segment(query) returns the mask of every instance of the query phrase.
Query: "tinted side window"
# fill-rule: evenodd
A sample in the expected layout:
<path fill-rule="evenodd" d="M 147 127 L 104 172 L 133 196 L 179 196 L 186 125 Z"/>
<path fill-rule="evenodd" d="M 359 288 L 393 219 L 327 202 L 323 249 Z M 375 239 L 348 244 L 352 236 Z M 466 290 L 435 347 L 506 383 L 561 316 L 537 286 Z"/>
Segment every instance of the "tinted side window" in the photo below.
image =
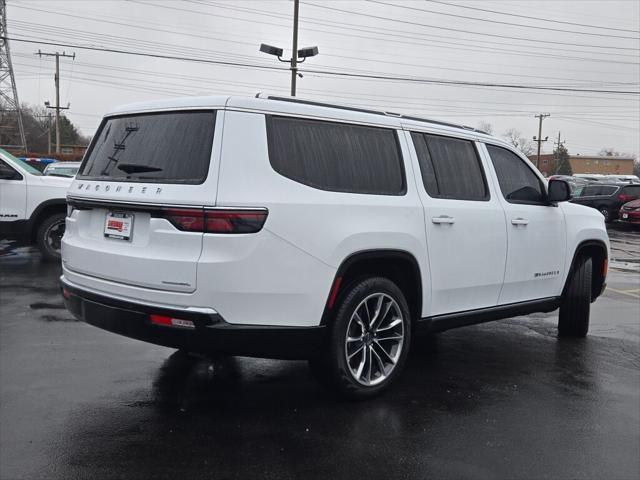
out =
<path fill-rule="evenodd" d="M 391 129 L 296 118 L 271 116 L 267 120 L 267 136 L 270 162 L 275 171 L 288 178 L 303 184 L 323 190 L 368 194 L 399 195 L 405 193 L 404 169 L 395 131 Z"/>
<path fill-rule="evenodd" d="M 22 175 L 12 167 L 2 160 L 0 160 L 0 176 L 5 180 L 22 180 Z"/>
<path fill-rule="evenodd" d="M 590 185 L 585 187 L 583 191 L 581 196 L 595 196 L 600 195 L 600 194 L 602 190 L 601 186 L 594 185 Z"/>
<path fill-rule="evenodd" d="M 603 186 L 599 188 L 601 189 L 600 190 L 597 195 L 608 196 L 612 195 L 618 191 L 619 187 L 611 186 Z"/>
<path fill-rule="evenodd" d="M 622 193 L 626 195 L 631 195 L 640 197 L 640 186 L 625 186 L 623 189 Z"/>
<path fill-rule="evenodd" d="M 489 197 L 483 170 L 473 142 L 466 140 L 412 132 L 412 137 L 420 165 L 423 182 L 427 192 L 431 197 L 464 200 L 487 200 Z"/>
<path fill-rule="evenodd" d="M 496 172 L 501 190 L 505 199 L 511 203 L 540 204 L 545 204 L 545 197 L 540 179 L 523 160 L 512 152 L 506 149 L 492 145 L 486 145 Z"/>

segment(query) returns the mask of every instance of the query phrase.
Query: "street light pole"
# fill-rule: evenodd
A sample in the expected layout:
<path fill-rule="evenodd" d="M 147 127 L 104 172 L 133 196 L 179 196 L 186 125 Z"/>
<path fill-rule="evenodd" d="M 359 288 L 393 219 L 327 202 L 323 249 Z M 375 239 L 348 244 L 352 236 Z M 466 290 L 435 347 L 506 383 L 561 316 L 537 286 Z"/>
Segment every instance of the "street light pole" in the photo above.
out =
<path fill-rule="evenodd" d="M 276 56 L 280 62 L 289 63 L 289 68 L 291 72 L 291 78 L 290 93 L 292 97 L 296 96 L 297 77 L 303 75 L 298 72 L 298 65 L 303 62 L 308 58 L 318 55 L 319 51 L 317 46 L 309 47 L 298 49 L 299 0 L 294 0 L 293 28 L 292 49 L 290 60 L 286 60 L 282 59 L 283 49 L 281 48 L 266 44 L 260 44 L 259 51 L 271 55 Z"/>
<path fill-rule="evenodd" d="M 298 43 L 298 28 L 299 6 L 299 0 L 294 0 L 293 36 L 292 45 L 291 70 L 291 96 L 296 96 L 297 69 Z"/>

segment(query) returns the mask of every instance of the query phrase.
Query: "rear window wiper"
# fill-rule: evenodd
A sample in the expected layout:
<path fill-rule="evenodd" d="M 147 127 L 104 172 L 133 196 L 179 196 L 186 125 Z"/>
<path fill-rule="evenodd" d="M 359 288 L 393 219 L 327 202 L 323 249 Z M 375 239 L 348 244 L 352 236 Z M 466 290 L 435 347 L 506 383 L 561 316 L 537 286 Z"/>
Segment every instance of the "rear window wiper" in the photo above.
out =
<path fill-rule="evenodd" d="M 117 168 L 129 174 L 134 173 L 157 172 L 161 171 L 164 169 L 157 167 L 146 165 L 136 164 L 124 163 L 118 165 Z"/>

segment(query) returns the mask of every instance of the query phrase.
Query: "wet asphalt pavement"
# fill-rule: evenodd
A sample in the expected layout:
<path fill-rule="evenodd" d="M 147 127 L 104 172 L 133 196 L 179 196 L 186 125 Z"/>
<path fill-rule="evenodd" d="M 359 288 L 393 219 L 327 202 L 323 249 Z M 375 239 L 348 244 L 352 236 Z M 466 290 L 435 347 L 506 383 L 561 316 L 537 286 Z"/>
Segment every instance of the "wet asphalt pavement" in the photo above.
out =
<path fill-rule="evenodd" d="M 455 330 L 422 339 L 414 345 L 407 369 L 393 389 L 384 396 L 365 402 L 345 402 L 324 391 L 312 378 L 305 363 L 239 358 L 216 362 L 182 356 L 169 349 L 130 340 L 73 320 L 63 308 L 58 291 L 59 266 L 41 263 L 34 249 L 0 245 L 0 334 L 0 479 L 183 478 L 187 479 L 306 478 L 582 478 L 635 479 L 640 477 L 640 282 L 640 232 L 617 228 L 611 232 L 615 255 L 606 293 L 593 305 L 590 337 L 581 341 L 556 339 L 556 314 L 539 314 Z"/>

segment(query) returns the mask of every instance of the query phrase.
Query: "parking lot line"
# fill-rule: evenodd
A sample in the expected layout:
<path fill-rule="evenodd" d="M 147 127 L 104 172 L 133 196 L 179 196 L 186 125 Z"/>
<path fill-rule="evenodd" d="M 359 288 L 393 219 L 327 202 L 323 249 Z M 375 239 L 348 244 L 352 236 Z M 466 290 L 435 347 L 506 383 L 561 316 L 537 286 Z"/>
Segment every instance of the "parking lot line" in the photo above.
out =
<path fill-rule="evenodd" d="M 606 291 L 610 291 L 621 294 L 630 296 L 634 298 L 640 298 L 640 295 L 636 293 L 636 292 L 640 293 L 640 289 L 624 290 L 615 289 L 610 287 L 607 287 Z"/>

